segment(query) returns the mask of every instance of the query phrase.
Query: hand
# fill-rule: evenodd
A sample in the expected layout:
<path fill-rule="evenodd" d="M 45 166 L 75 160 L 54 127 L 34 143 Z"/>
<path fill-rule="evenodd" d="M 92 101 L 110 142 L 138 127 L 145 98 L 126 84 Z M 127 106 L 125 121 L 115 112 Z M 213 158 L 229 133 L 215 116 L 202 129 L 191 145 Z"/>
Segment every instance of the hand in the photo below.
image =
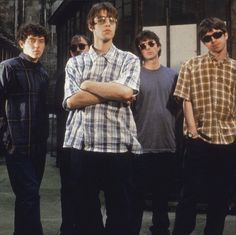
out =
<path fill-rule="evenodd" d="M 82 82 L 80 88 L 81 89 L 86 91 L 87 90 L 89 85 L 91 81 L 87 80 L 86 80 Z"/>
<path fill-rule="evenodd" d="M 199 135 L 197 131 L 192 131 L 188 130 L 187 133 L 187 137 L 192 139 L 196 139 L 200 136 Z"/>
<path fill-rule="evenodd" d="M 136 100 L 137 95 L 136 94 L 134 95 L 130 98 L 131 99 L 126 102 L 129 106 L 130 105 Z"/>

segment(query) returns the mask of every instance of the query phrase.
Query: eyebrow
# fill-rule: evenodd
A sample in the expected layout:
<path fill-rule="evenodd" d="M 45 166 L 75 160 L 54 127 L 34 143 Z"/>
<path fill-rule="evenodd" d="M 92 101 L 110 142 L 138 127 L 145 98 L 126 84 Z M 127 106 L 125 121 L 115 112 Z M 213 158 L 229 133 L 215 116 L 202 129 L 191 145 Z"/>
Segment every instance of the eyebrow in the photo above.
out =
<path fill-rule="evenodd" d="M 32 35 L 27 37 L 30 39 L 33 39 L 37 38 L 41 39 L 45 39 L 45 37 L 43 36 L 34 36 Z"/>

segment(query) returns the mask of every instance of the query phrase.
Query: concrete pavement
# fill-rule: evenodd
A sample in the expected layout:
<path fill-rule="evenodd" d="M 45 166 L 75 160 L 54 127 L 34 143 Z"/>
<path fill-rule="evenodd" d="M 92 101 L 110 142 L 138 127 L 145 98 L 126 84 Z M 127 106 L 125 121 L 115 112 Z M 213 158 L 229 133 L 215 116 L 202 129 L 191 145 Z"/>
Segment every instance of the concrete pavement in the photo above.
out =
<path fill-rule="evenodd" d="M 47 159 L 46 169 L 43 180 L 41 188 L 41 212 L 42 222 L 44 230 L 45 235 L 58 235 L 61 221 L 60 210 L 60 192 L 59 194 L 60 186 L 59 171 L 56 166 L 54 157 L 48 156 Z M 2 162 L 0 165 L 0 235 L 12 235 L 13 229 L 14 196 L 11 189 L 8 178 L 5 165 Z M 224 235 L 236 235 L 236 216 L 227 216 Z M 151 221 L 151 214 L 149 211 L 145 211 L 144 216 L 142 230 L 140 235 L 150 235 L 149 228 Z M 203 229 L 205 221 L 205 215 L 200 213 L 197 217 L 197 225 L 195 231 L 192 235 L 203 235 Z M 171 230 L 174 222 L 175 215 L 173 212 L 169 213 L 170 217 L 171 225 Z"/>

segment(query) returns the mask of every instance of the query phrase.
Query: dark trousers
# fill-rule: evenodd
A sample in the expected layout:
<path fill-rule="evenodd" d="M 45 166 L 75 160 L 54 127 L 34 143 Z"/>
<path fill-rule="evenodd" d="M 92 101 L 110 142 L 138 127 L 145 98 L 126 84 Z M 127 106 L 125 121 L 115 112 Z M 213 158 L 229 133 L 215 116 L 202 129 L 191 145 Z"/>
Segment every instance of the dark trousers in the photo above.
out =
<path fill-rule="evenodd" d="M 46 149 L 46 144 L 42 144 L 32 147 L 30 156 L 22 153 L 17 153 L 17 151 L 11 154 L 6 154 L 6 163 L 10 181 L 12 188 L 16 198 L 15 202 L 15 206 L 14 235 L 42 235 L 43 233 L 42 227 L 40 219 L 40 199 L 39 192 L 40 186 L 42 179 L 45 165 Z"/>
<path fill-rule="evenodd" d="M 136 205 L 134 209 L 135 214 L 134 215 L 133 228 L 132 235 L 138 235 L 140 232 L 142 221 L 143 212 L 145 204 L 145 200 L 150 194 L 152 203 L 152 225 L 150 229 L 153 235 L 170 235 L 169 228 L 170 224 L 168 214 L 168 205 L 169 193 L 170 187 L 173 182 L 173 179 L 176 162 L 176 158 L 174 153 L 148 153 L 136 157 L 134 161 L 134 169 L 136 192 Z"/>
<path fill-rule="evenodd" d="M 74 208 L 73 193 L 73 189 L 74 190 L 71 186 L 70 176 L 71 170 L 71 163 L 70 159 L 71 159 L 70 149 L 66 148 L 65 149 L 61 148 L 60 154 L 58 157 L 58 161 L 60 169 L 61 189 L 60 191 L 61 195 L 61 214 L 62 220 L 60 228 L 60 235 L 71 235 L 75 234 L 76 226 L 76 217 Z"/>
<path fill-rule="evenodd" d="M 79 235 L 83 234 L 90 235 L 130 235 L 131 215 L 132 191 L 133 186 L 132 177 L 132 158 L 130 153 L 122 153 L 118 154 L 114 153 L 98 153 L 71 149 L 71 171 L 70 190 L 73 194 L 74 211 L 72 212 L 76 217 L 76 230 L 74 234 Z M 100 190 L 104 191 L 106 211 L 106 220 L 104 226 L 101 210 L 101 205 L 99 195 Z"/>
<path fill-rule="evenodd" d="M 197 202 L 202 201 L 207 202 L 207 214 L 206 225 L 204 231 L 204 235 L 223 235 L 225 217 L 227 216 L 230 187 L 232 180 L 232 176 L 235 159 L 235 145 L 216 145 L 207 143 L 199 139 L 195 140 L 189 140 L 187 144 L 187 152 L 184 170 L 184 179 L 182 192 L 180 201 L 177 207 L 173 235 L 189 235 L 194 230 L 196 221 L 196 208 Z"/>

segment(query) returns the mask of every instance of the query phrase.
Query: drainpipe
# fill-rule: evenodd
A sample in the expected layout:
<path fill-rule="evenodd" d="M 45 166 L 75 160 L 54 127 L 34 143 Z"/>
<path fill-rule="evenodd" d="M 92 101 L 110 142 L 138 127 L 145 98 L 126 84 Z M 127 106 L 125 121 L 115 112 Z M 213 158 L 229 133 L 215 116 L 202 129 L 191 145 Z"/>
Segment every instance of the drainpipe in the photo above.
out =
<path fill-rule="evenodd" d="M 25 24 L 25 0 L 23 0 L 22 3 L 22 20 Z"/>
<path fill-rule="evenodd" d="M 14 19 L 15 17 L 14 22 L 14 33 L 16 37 L 18 25 L 18 9 L 19 5 L 18 4 L 18 0 L 15 0 L 15 6 Z"/>
<path fill-rule="evenodd" d="M 166 12 L 166 45 L 167 51 L 166 49 L 167 63 L 167 67 L 170 67 L 170 61 L 171 57 L 170 52 L 170 10 L 171 0 L 169 0 L 167 1 Z"/>

